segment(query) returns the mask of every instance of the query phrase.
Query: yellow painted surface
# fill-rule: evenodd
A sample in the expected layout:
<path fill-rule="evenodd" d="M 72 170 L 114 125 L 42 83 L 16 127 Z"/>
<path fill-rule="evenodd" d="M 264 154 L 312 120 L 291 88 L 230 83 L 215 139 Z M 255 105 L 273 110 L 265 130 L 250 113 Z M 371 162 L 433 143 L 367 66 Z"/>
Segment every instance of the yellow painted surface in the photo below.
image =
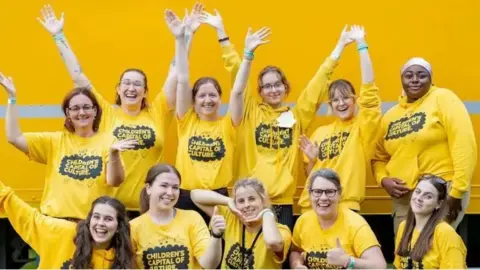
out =
<path fill-rule="evenodd" d="M 410 56 L 423 56 L 432 63 L 435 84 L 454 90 L 465 101 L 480 101 L 476 78 L 480 73 L 479 35 L 475 34 L 480 26 L 480 0 L 466 0 L 459 2 L 432 0 L 421 1 L 409 0 L 398 1 L 348 0 L 343 1 L 205 0 L 209 12 L 216 8 L 221 12 L 231 41 L 241 50 L 248 25 L 255 29 L 265 25 L 272 28 L 271 43 L 257 50 L 252 73 L 252 84 L 261 68 L 268 64 L 278 65 L 284 70 L 293 87 L 288 102 L 293 102 L 323 60 L 331 51 L 344 24 L 361 24 L 365 26 L 376 77 L 383 101 L 395 101 L 400 91 L 399 69 Z M 174 41 L 164 22 L 163 13 L 167 7 L 182 15 L 185 7 L 193 6 L 194 0 L 149 0 L 131 1 L 57 0 L 45 1 L 33 0 L 25 1 L 1 0 L 0 4 L 2 32 L 0 43 L 1 60 L 0 71 L 14 77 L 18 91 L 18 103 L 22 105 L 59 104 L 65 92 L 71 88 L 72 84 L 51 37 L 36 20 L 42 5 L 50 3 L 58 13 L 65 12 L 65 32 L 85 72 L 97 88 L 113 102 L 115 86 L 122 71 L 130 67 L 137 67 L 147 71 L 151 98 L 161 87 L 174 52 Z M 0 132 L 0 179 L 17 190 L 21 197 L 34 204 L 40 200 L 43 183 L 43 166 L 30 161 L 6 142 L 4 132 Z M 195 37 L 191 55 L 191 81 L 200 76 L 215 76 L 226 89 L 230 84 L 228 75 L 224 70 L 214 29 L 202 25 Z M 364 213 L 390 213 L 390 199 L 370 178 L 367 189 L 368 200 L 362 205 Z M 346 49 L 335 77 L 345 77 L 358 86 L 360 82 L 359 62 L 355 46 Z M 53 131 L 62 128 L 62 119 L 21 119 L 22 131 Z M 473 179 L 473 191 L 469 212 L 480 213 L 480 177 L 478 168 Z M 168 161 L 174 162 L 176 139 L 173 129 L 167 145 Z M 480 132 L 480 117 L 472 116 L 478 136 Z M 304 177 L 300 174 L 297 195 L 303 187 Z M 329 120 L 324 118 L 316 120 L 312 129 Z M 6 105 L 6 94 L 0 94 L 0 105 Z M 0 119 L 0 125 L 4 127 L 4 119 Z"/>

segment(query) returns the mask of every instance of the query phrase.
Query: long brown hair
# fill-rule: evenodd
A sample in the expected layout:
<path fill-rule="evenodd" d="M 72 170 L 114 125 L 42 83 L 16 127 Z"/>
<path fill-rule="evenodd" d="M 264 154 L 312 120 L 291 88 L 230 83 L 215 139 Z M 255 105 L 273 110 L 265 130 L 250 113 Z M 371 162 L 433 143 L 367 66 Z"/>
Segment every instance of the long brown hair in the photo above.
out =
<path fill-rule="evenodd" d="M 110 245 L 115 251 L 115 255 L 112 266 L 112 269 L 129 269 L 134 267 L 134 260 L 133 247 L 130 236 L 130 226 L 129 224 L 125 206 L 118 200 L 107 196 L 103 196 L 98 198 L 94 201 L 86 219 L 81 221 L 77 225 L 77 232 L 74 238 L 74 243 L 76 247 L 72 260 L 71 265 L 73 269 L 83 269 L 92 268 L 91 262 L 94 248 L 94 241 L 90 232 L 90 223 L 94 207 L 98 204 L 106 204 L 111 206 L 116 210 L 118 226 L 117 231 L 113 237 Z"/>
<path fill-rule="evenodd" d="M 143 76 L 144 82 L 145 96 L 148 92 L 148 82 L 146 74 L 143 70 L 134 68 L 131 68 L 127 69 L 122 73 L 120 77 L 120 81 L 117 84 L 117 89 L 120 85 L 122 80 L 125 73 L 130 72 L 136 72 Z M 147 107 L 147 102 L 146 97 L 144 97 L 141 102 L 141 110 Z M 116 93 L 116 102 L 115 100 L 116 105 L 121 106 L 121 100 L 119 95 L 118 94 L 118 90 Z"/>
<path fill-rule="evenodd" d="M 168 164 L 157 164 L 152 167 L 148 172 L 145 181 L 145 185 L 141 191 L 140 196 L 140 211 L 142 214 L 147 212 L 149 210 L 150 206 L 150 197 L 147 192 L 146 187 L 147 184 L 151 186 L 155 181 L 157 176 L 164 173 L 172 173 L 176 174 L 179 179 L 179 180 L 181 184 L 181 178 L 180 174 L 176 168 L 175 167 Z"/>
<path fill-rule="evenodd" d="M 405 227 L 399 246 L 396 251 L 397 256 L 407 257 L 410 256 L 414 261 L 421 262 L 424 256 L 431 248 L 434 232 L 437 225 L 445 219 L 446 211 L 446 205 L 445 201 L 447 194 L 447 184 L 442 178 L 435 175 L 428 174 L 429 175 L 422 175 L 419 181 L 427 181 L 435 187 L 438 192 L 438 201 L 442 201 L 438 209 L 434 209 L 424 228 L 422 230 L 416 242 L 415 246 L 411 249 L 410 245 L 416 222 L 414 214 L 411 207 L 410 207 L 407 215 Z"/>
<path fill-rule="evenodd" d="M 259 93 L 261 93 L 263 85 L 263 76 L 270 72 L 272 72 L 277 73 L 285 87 L 286 94 L 290 93 L 291 86 L 289 82 L 286 77 L 285 73 L 278 67 L 276 66 L 267 66 L 261 70 L 258 76 L 258 84 L 257 89 Z"/>
<path fill-rule="evenodd" d="M 69 117 L 67 112 L 69 108 L 70 100 L 74 97 L 78 95 L 83 95 L 87 97 L 91 100 L 93 106 L 96 110 L 96 115 L 93 124 L 92 128 L 94 132 L 97 132 L 101 121 L 102 111 L 101 107 L 99 105 L 98 101 L 95 96 L 88 88 L 84 87 L 78 87 L 73 89 L 68 93 L 66 95 L 62 103 L 62 109 L 66 117 L 64 124 L 64 127 L 70 132 L 75 132 L 75 129 Z"/>

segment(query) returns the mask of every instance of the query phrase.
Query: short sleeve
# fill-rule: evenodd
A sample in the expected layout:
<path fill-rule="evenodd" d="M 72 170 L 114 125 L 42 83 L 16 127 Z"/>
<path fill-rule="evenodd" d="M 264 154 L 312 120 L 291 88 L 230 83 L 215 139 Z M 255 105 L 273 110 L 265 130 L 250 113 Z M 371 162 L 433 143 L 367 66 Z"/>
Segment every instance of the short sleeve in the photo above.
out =
<path fill-rule="evenodd" d="M 364 251 L 371 247 L 376 246 L 380 246 L 380 245 L 374 233 L 368 224 L 365 222 L 367 224 L 362 225 L 356 232 L 353 239 L 353 249 L 357 258 L 361 257 Z"/>
<path fill-rule="evenodd" d="M 196 212 L 192 212 L 191 221 L 186 220 L 185 222 L 190 222 L 193 224 L 190 228 L 190 239 L 193 253 L 194 257 L 198 260 L 202 256 L 203 256 L 209 245 L 210 233 L 207 226 L 204 221 L 202 217 Z"/>
<path fill-rule="evenodd" d="M 287 259 L 288 253 L 290 249 L 291 239 L 292 241 L 292 235 L 289 228 L 283 225 L 279 224 L 277 224 L 278 229 L 282 237 L 284 245 L 283 248 L 283 254 L 282 258 L 279 258 L 275 253 L 273 257 L 273 258 L 276 263 L 282 263 Z"/>
<path fill-rule="evenodd" d="M 27 143 L 29 154 L 28 154 L 30 159 L 40 163 L 46 164 L 48 162 L 48 158 L 51 152 L 53 147 L 53 143 L 54 143 L 60 139 L 59 132 L 37 132 L 35 133 L 24 133 L 25 138 Z"/>

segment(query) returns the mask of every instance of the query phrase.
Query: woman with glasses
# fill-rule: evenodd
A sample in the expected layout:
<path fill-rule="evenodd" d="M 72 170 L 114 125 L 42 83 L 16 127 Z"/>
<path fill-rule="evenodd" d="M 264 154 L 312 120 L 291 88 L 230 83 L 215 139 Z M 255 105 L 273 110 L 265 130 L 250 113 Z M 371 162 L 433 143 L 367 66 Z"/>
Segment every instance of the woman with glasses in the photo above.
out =
<path fill-rule="evenodd" d="M 121 154 L 126 165 L 125 182 L 115 192 L 115 197 L 121 200 L 126 206 L 128 210 L 135 210 L 128 213 L 132 217 L 138 216 L 139 203 L 138 199 L 146 174 L 151 167 L 164 159 L 164 150 L 167 131 L 173 118 L 176 100 L 176 93 L 177 77 L 173 61 L 162 91 L 158 93 L 153 102 L 148 103 L 146 99 L 149 90 L 146 73 L 139 69 L 127 69 L 121 74 L 119 82 L 116 87 L 116 100 L 114 106 L 97 91 L 83 72 L 73 51 L 67 40 L 63 31 L 64 20 L 63 15 L 58 20 L 50 5 L 41 10 L 43 19 L 38 19 L 41 23 L 53 37 L 71 77 L 77 86 L 89 88 L 99 102 L 99 106 L 103 111 L 103 119 L 100 129 L 112 134 L 116 139 L 136 139 L 139 143 L 132 149 Z M 198 4 L 194 7 L 194 11 L 185 18 L 186 30 L 188 37 L 188 47 L 191 42 L 191 38 L 200 24 L 194 15 L 202 10 L 202 5 Z"/>
<path fill-rule="evenodd" d="M 308 189 L 312 208 L 300 216 L 295 225 L 293 233 L 290 261 L 291 269 L 328 269 L 339 268 L 386 269 L 386 263 L 375 235 L 363 217 L 346 207 L 339 204 L 342 192 L 341 181 L 336 173 L 329 169 L 320 169 L 310 176 Z"/>
<path fill-rule="evenodd" d="M 23 133 L 20 129 L 16 105 L 16 91 L 12 78 L 7 78 L 0 72 L 0 83 L 9 95 L 6 116 L 6 133 L 8 142 L 27 155 L 32 160 L 46 165 L 45 183 L 40 208 L 41 212 L 49 216 L 74 220 L 85 219 L 93 201 L 103 195 L 108 195 L 124 181 L 124 168 L 119 152 L 135 147 L 136 141 L 130 139 L 114 143 L 109 135 L 98 131 L 101 120 L 102 111 L 95 97 L 87 88 L 75 88 L 66 95 L 62 104 L 62 110 L 66 117 L 64 125 L 65 130 L 60 132 L 35 132 Z"/>
<path fill-rule="evenodd" d="M 461 238 L 449 224 L 443 221 L 447 208 L 446 202 L 447 196 L 447 183 L 441 178 L 434 175 L 423 175 L 419 180 L 411 196 L 410 205 L 406 219 L 400 223 L 396 238 L 394 266 L 398 269 L 466 269 L 466 256 L 467 250 Z"/>
<path fill-rule="evenodd" d="M 275 66 L 267 66 L 260 73 L 258 77 L 258 91 L 260 99 L 248 87 L 245 94 L 244 120 L 238 130 L 236 163 L 234 167 L 238 169 L 235 178 L 253 177 L 262 180 L 268 192 L 274 209 L 280 223 L 293 227 L 293 198 L 296 188 L 296 178 L 295 174 L 297 166 L 298 142 L 300 135 L 304 133 L 315 116 L 320 103 L 328 98 L 327 84 L 345 46 L 352 42 L 345 28 L 334 50 L 320 67 L 315 75 L 299 96 L 295 107 L 291 108 L 284 103 L 286 98 L 290 91 L 290 85 L 285 75 L 281 69 Z M 204 12 L 203 21 L 210 24 L 217 29 L 218 38 L 222 46 L 224 63 L 225 67 L 232 75 L 236 75 L 242 62 L 240 57 L 231 44 L 224 31 L 222 21 L 219 14 L 213 15 Z"/>
<path fill-rule="evenodd" d="M 380 129 L 380 134 L 375 155 L 372 161 L 374 174 L 379 185 L 383 187 L 393 198 L 394 230 L 396 232 L 401 221 L 405 219 L 410 206 L 410 197 L 419 177 L 423 173 L 430 173 L 441 176 L 449 182 L 449 189 L 446 201 L 448 212 L 447 218 L 454 228 L 458 226 L 468 205 L 470 185 L 477 159 L 477 148 L 472 124 L 467 110 L 461 99 L 450 90 L 432 85 L 432 69 L 430 63 L 421 58 L 412 58 L 403 67 L 401 71 L 401 79 L 404 95 L 400 98 L 399 103 L 388 111 L 383 117 Z"/>
<path fill-rule="evenodd" d="M 342 181 L 342 194 L 340 204 L 345 206 L 355 211 L 360 211 L 360 204 L 365 196 L 367 171 L 370 167 L 370 159 L 374 151 L 376 139 L 381 118 L 381 102 L 378 90 L 374 82 L 374 74 L 363 27 L 357 26 L 351 26 L 349 33 L 350 39 L 355 41 L 359 52 L 362 75 L 362 84 L 358 99 L 355 94 L 355 90 L 349 81 L 342 79 L 336 80 L 331 83 L 328 90 L 329 106 L 336 120 L 332 123 L 318 128 L 311 137 L 311 142 L 304 134 L 300 138 L 300 148 L 303 152 L 306 160 L 306 175 L 321 168 L 331 168 L 339 174 Z M 303 213 L 310 208 L 309 190 L 304 189 L 298 203 Z M 357 116 L 356 107 L 357 103 L 359 108 Z"/>
<path fill-rule="evenodd" d="M 253 33 L 249 28 L 245 41 L 245 54 L 230 95 L 229 109 L 226 117 L 220 118 L 218 112 L 221 101 L 222 90 L 217 80 L 211 77 L 204 77 L 197 79 L 193 85 L 193 89 L 189 88 L 189 74 L 187 56 L 184 44 L 183 25 L 175 14 L 170 11 L 169 26 L 172 32 L 176 36 L 178 85 L 176 114 L 179 142 L 177 152 L 176 165 L 180 172 L 187 180 L 182 182 L 180 197 L 177 208 L 195 210 L 201 213 L 208 224 L 210 217 L 201 211 L 192 201 L 190 197 L 190 191 L 194 189 L 204 189 L 213 190 L 228 197 L 227 185 L 233 180 L 233 155 L 235 143 L 236 129 L 243 120 L 244 93 L 252 63 L 254 51 L 260 46 L 266 43 L 265 39 L 270 35 L 270 29 L 265 27 Z"/>

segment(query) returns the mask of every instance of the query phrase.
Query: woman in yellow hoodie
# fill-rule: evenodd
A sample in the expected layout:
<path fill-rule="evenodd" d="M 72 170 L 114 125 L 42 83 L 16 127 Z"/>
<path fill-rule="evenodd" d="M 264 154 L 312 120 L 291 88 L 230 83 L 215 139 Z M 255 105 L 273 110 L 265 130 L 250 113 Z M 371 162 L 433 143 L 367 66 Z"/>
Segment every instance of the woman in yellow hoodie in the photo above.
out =
<path fill-rule="evenodd" d="M 207 223 L 210 218 L 193 203 L 190 197 L 191 189 L 204 189 L 213 190 L 228 197 L 227 185 L 233 180 L 233 163 L 236 129 L 243 120 L 244 93 L 251 67 L 254 52 L 258 46 L 266 43 L 265 38 L 269 36 L 270 30 L 265 27 L 254 33 L 249 30 L 245 39 L 245 55 L 230 94 L 229 111 L 225 117 L 219 118 L 218 111 L 221 100 L 222 91 L 217 79 L 210 77 L 202 77 L 195 81 L 193 89 L 189 88 L 189 71 L 184 39 L 183 26 L 179 18 L 172 14 L 172 18 L 169 23 L 169 27 L 176 37 L 176 62 L 178 78 L 176 115 L 179 141 L 177 152 L 176 166 L 185 180 L 181 183 L 180 198 L 176 207 L 182 209 L 199 211 Z"/>
<path fill-rule="evenodd" d="M 383 187 L 393 198 L 394 230 L 396 232 L 401 221 L 405 219 L 409 208 L 410 197 L 420 175 L 426 173 L 430 173 L 440 176 L 449 182 L 449 192 L 446 201 L 448 208 L 447 218 L 455 229 L 463 217 L 464 213 L 469 201 L 470 183 L 477 159 L 477 148 L 472 124 L 468 113 L 462 101 L 450 90 L 433 85 L 431 64 L 421 58 L 412 58 L 404 66 L 401 71 L 401 79 L 404 93 L 399 100 L 399 104 L 390 109 L 383 117 L 380 130 L 380 136 L 372 163 L 375 177 L 379 185 Z"/>
<path fill-rule="evenodd" d="M 44 215 L 16 196 L 11 188 L 5 186 L 0 181 L 0 212 L 7 216 L 14 229 L 28 245 L 34 249 L 41 258 L 39 268 L 44 269 L 85 269 L 89 268 L 102 269 L 126 269 L 133 268 L 133 252 L 130 234 L 130 226 L 127 219 L 125 206 L 116 199 L 105 196 L 100 197 L 91 204 L 91 208 L 86 219 L 77 223 Z"/>
<path fill-rule="evenodd" d="M 342 193 L 341 204 L 358 212 L 365 195 L 367 172 L 370 168 L 370 160 L 375 148 L 375 144 L 381 119 L 381 102 L 377 88 L 374 82 L 374 75 L 367 45 L 364 38 L 365 34 L 363 27 L 352 26 L 349 32 L 350 38 L 356 41 L 359 53 L 362 75 L 362 83 L 358 100 L 355 94 L 355 90 L 350 82 L 342 79 L 336 80 L 330 84 L 328 93 L 330 108 L 336 119 L 332 124 L 320 127 L 312 134 L 311 141 L 305 136 L 300 136 L 300 148 L 304 152 L 307 163 L 306 168 L 307 175 L 321 168 L 330 168 L 336 171 L 341 177 Z M 311 207 L 308 188 L 304 188 L 299 203 L 303 213 Z M 356 103 L 359 109 L 358 115 L 355 115 Z"/>
<path fill-rule="evenodd" d="M 410 206 L 406 220 L 401 222 L 398 233 L 396 237 L 394 265 L 396 269 L 466 269 L 466 258 L 467 250 L 461 238 L 449 224 L 443 221 L 445 216 L 447 191 L 447 184 L 444 179 L 434 175 L 422 175 L 411 197 Z"/>
<path fill-rule="evenodd" d="M 304 133 L 313 119 L 321 102 L 328 99 L 328 82 L 335 66 L 345 46 L 351 42 L 345 27 L 333 52 L 320 67 L 314 76 L 298 98 L 295 107 L 291 108 L 284 103 L 287 96 L 290 91 L 290 85 L 285 75 L 281 69 L 275 66 L 267 66 L 260 73 L 258 77 L 258 92 L 262 98 L 259 99 L 249 86 L 246 90 L 244 105 L 244 120 L 237 130 L 236 162 L 234 167 L 237 171 L 235 179 L 254 177 L 263 182 L 268 192 L 274 209 L 280 223 L 293 227 L 293 198 L 296 188 L 298 145 L 300 135 Z M 236 76 L 242 61 L 240 56 L 234 49 L 224 31 L 221 17 L 217 12 L 215 16 L 204 12 L 205 17 L 204 21 L 215 27 L 222 47 L 225 68 L 232 74 Z"/>

